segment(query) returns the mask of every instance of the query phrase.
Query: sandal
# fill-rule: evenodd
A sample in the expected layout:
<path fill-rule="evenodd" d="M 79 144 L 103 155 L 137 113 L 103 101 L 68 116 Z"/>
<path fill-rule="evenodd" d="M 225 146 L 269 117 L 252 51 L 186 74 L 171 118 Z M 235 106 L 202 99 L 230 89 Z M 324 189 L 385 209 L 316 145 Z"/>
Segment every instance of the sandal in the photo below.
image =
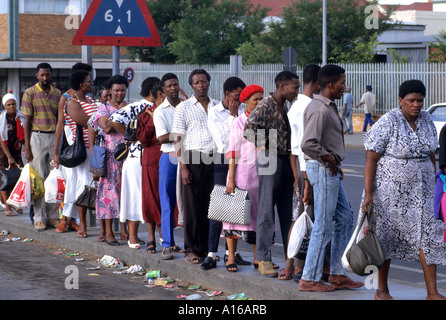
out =
<path fill-rule="evenodd" d="M 173 251 L 179 253 L 184 253 L 185 251 L 185 250 L 181 248 L 176 244 L 175 244 L 172 250 Z"/>
<path fill-rule="evenodd" d="M 60 224 L 59 225 L 56 229 L 56 232 L 59 233 L 64 233 L 68 231 L 68 224 L 66 220 L 60 220 Z"/>
<path fill-rule="evenodd" d="M 151 253 L 152 254 L 156 253 L 156 242 L 154 241 L 149 241 L 147 244 L 146 251 L 147 253 Z"/>
<path fill-rule="evenodd" d="M 14 212 L 11 210 L 6 210 L 5 213 L 6 216 L 15 216 Z"/>
<path fill-rule="evenodd" d="M 198 264 L 202 262 L 203 260 L 204 259 L 199 257 L 194 253 L 189 253 L 185 258 L 185 262 L 189 264 Z"/>
<path fill-rule="evenodd" d="M 138 249 L 140 248 L 140 244 L 138 243 L 134 244 L 130 243 L 130 239 L 128 242 L 128 246 L 132 249 Z"/>
<path fill-rule="evenodd" d="M 285 268 L 281 270 L 281 272 L 278 277 L 279 280 L 291 280 L 292 278 L 292 270 L 288 268 Z"/>
<path fill-rule="evenodd" d="M 232 272 L 237 272 L 238 270 L 237 264 L 235 263 L 233 263 L 225 266 L 227 270 L 227 271 Z"/>

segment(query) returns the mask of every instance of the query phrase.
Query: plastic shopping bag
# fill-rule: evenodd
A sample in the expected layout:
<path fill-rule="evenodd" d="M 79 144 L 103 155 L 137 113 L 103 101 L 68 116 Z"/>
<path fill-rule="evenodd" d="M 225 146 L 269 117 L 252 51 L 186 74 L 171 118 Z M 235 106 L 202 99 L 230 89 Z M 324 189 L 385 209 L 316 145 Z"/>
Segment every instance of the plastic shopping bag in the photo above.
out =
<path fill-rule="evenodd" d="M 352 272 L 354 272 L 353 271 L 348 261 L 347 256 L 347 252 L 351 249 L 352 245 L 357 243 L 367 235 L 368 225 L 368 219 L 364 219 L 364 222 L 360 225 L 361 218 L 363 214 L 364 213 L 361 213 L 358 218 L 358 223 L 348 244 L 341 259 L 342 265 L 347 271 Z M 355 239 L 355 235 L 357 235 L 356 237 Z"/>
<path fill-rule="evenodd" d="M 295 222 L 290 235 L 287 253 L 289 259 L 291 259 L 296 257 L 300 259 L 305 259 L 306 253 L 308 246 L 311 234 L 313 227 L 313 223 L 310 218 L 306 211 L 306 206 L 305 210 Z"/>
<path fill-rule="evenodd" d="M 57 168 L 53 168 L 44 183 L 45 195 L 45 202 L 50 203 L 62 203 L 64 199 L 65 189 L 65 181 L 61 167 Z"/>
<path fill-rule="evenodd" d="M 30 206 L 32 202 L 31 195 L 31 188 L 30 169 L 30 165 L 26 164 L 22 170 L 20 177 L 14 188 L 11 193 L 6 203 L 17 208 L 21 209 L 26 208 Z"/>
<path fill-rule="evenodd" d="M 41 177 L 36 173 L 34 169 L 30 166 L 29 173 L 30 171 L 30 176 L 31 196 L 32 200 L 40 199 L 40 198 L 44 197 L 45 194 L 44 183 Z"/>

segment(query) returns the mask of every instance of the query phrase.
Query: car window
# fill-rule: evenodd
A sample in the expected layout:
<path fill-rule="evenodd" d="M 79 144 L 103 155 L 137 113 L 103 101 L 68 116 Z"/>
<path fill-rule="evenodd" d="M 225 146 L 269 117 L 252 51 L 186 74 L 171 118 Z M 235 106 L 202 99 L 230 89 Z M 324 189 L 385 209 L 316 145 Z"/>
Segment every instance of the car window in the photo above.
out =
<path fill-rule="evenodd" d="M 441 106 L 436 106 L 431 113 L 433 122 L 434 121 L 446 121 L 446 105 L 439 105 Z"/>

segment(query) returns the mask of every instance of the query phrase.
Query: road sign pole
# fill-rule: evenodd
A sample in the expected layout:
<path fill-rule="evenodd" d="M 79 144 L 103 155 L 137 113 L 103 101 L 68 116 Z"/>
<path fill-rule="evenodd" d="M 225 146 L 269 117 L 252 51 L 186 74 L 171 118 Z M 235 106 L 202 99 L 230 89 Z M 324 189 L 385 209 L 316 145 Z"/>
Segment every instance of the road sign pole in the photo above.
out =
<path fill-rule="evenodd" d="M 119 75 L 120 73 L 120 47 L 118 46 L 113 46 L 113 74 L 111 75 Z"/>

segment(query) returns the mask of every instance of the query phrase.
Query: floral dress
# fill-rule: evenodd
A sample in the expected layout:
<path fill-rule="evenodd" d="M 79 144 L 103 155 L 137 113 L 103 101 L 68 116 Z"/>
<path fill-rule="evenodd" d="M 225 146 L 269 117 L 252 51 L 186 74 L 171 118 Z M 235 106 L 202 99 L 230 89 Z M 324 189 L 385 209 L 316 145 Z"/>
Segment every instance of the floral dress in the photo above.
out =
<path fill-rule="evenodd" d="M 116 146 L 123 141 L 123 135 L 115 131 L 107 135 L 99 126 L 99 134 L 103 134 L 105 138 L 106 156 L 106 176 L 99 179 L 96 201 L 96 214 L 98 219 L 112 219 L 120 217 L 120 202 L 121 186 L 122 166 L 122 162 L 115 160 L 114 155 L 114 151 Z M 94 123 L 93 124 L 98 127 L 98 119 L 102 117 L 109 117 L 118 110 L 111 105 L 109 102 L 98 107 L 98 109 Z"/>
<path fill-rule="evenodd" d="M 376 174 L 372 189 L 376 219 L 376 233 L 379 238 L 388 259 L 396 259 L 412 261 L 419 261 L 419 253 L 422 248 L 428 265 L 446 264 L 446 246 L 443 242 L 444 223 L 434 218 L 435 169 L 429 157 L 435 152 L 438 145 L 437 133 L 429 113 L 422 110 L 415 122 L 416 130 L 412 129 L 402 112 L 400 108 L 395 108 L 379 119 L 364 136 L 364 149 L 373 151 L 382 155 L 377 164 Z"/>

